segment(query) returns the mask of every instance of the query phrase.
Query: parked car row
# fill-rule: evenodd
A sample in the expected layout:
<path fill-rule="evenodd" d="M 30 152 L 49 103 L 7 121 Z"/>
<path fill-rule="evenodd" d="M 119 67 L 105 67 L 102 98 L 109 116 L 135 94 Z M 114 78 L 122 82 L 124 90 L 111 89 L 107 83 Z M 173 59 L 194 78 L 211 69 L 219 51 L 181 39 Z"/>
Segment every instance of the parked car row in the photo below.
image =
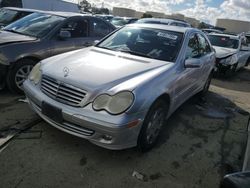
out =
<path fill-rule="evenodd" d="M 1 50 L 0 63 L 0 82 L 2 88 L 6 84 L 11 91 L 20 93 L 24 91 L 33 110 L 49 123 L 57 128 L 69 133 L 86 139 L 100 146 L 111 149 L 122 149 L 137 146 L 143 151 L 151 149 L 156 143 L 165 119 L 171 115 L 182 103 L 192 96 L 198 93 L 205 94 L 208 90 L 214 71 L 237 70 L 241 67 L 248 64 L 249 51 L 243 51 L 242 37 L 230 35 L 212 33 L 208 35 L 197 29 L 192 28 L 185 22 L 154 18 L 137 20 L 128 20 L 136 23 L 126 25 L 118 29 L 109 22 L 95 16 L 75 13 L 38 11 L 30 14 L 7 26 L 0 33 Z M 126 20 L 124 18 L 115 18 L 117 22 Z"/>

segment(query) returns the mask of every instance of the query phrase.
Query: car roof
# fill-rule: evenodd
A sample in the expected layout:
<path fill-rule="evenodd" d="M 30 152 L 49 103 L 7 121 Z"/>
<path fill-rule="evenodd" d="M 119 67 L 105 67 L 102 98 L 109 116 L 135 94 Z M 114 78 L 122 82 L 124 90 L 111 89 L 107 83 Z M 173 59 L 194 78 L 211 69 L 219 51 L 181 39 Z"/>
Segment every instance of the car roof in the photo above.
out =
<path fill-rule="evenodd" d="M 126 20 L 131 19 L 137 19 L 139 18 L 129 17 L 113 17 L 113 19 L 122 19 Z"/>
<path fill-rule="evenodd" d="M 72 12 L 68 12 L 54 11 L 44 11 L 44 13 L 45 13 L 58 16 L 65 17 L 66 18 L 76 16 L 93 16 L 90 14 L 84 14 Z"/>
<path fill-rule="evenodd" d="M 172 19 L 160 18 L 143 18 L 139 20 L 142 21 L 155 21 L 165 23 L 169 23 L 174 22 L 188 24 L 189 25 L 187 22 L 179 20 Z"/>
<path fill-rule="evenodd" d="M 20 11 L 27 12 L 45 12 L 41 10 L 31 9 L 22 8 L 12 7 L 2 7 L 2 9 L 5 9 L 18 11 L 22 12 Z"/>
<path fill-rule="evenodd" d="M 13 7 L 2 7 L 5 9 L 20 11 L 31 12 L 37 13 L 36 12 L 48 14 L 55 15 L 63 17 L 67 18 L 65 17 L 80 16 L 88 16 L 92 14 L 83 14 L 74 12 L 70 12 L 56 11 L 46 11 L 42 10 L 30 9 L 21 8 Z"/>
<path fill-rule="evenodd" d="M 221 33 L 212 33 L 208 35 L 211 36 L 211 35 L 214 36 L 227 37 L 231 38 L 232 39 L 240 39 L 240 37 L 236 35 L 233 35 Z"/>
<path fill-rule="evenodd" d="M 132 23 L 134 24 L 130 24 L 125 27 L 140 27 L 147 28 L 158 29 L 172 31 L 183 33 L 194 31 L 202 32 L 199 30 L 194 28 L 186 27 L 173 26 L 169 25 L 158 24 L 142 23 Z"/>

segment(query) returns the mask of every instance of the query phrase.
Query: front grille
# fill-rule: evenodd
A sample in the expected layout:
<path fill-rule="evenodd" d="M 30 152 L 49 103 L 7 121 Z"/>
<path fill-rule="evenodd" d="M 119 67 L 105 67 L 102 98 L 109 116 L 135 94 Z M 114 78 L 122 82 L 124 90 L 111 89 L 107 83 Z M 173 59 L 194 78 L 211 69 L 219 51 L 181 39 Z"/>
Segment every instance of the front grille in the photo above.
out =
<path fill-rule="evenodd" d="M 50 97 L 58 101 L 72 106 L 79 107 L 86 94 L 86 92 L 81 89 L 78 88 L 73 86 L 56 80 L 50 77 L 46 76 L 43 75 L 41 83 L 41 91 Z"/>

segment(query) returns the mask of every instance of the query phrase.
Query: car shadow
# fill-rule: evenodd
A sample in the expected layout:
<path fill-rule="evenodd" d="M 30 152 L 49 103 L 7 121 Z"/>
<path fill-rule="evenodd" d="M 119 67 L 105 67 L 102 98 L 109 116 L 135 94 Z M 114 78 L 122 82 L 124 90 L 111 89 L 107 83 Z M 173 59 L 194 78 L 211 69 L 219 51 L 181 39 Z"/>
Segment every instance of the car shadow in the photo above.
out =
<path fill-rule="evenodd" d="M 213 78 L 211 83 L 212 85 L 226 89 L 238 91 L 243 92 L 250 92 L 250 72 L 250 67 L 246 67 L 241 69 L 234 74 L 229 77 L 226 77 L 222 75 L 218 75 L 217 77 Z M 248 83 L 249 85 L 249 87 L 246 87 L 246 83 Z"/>

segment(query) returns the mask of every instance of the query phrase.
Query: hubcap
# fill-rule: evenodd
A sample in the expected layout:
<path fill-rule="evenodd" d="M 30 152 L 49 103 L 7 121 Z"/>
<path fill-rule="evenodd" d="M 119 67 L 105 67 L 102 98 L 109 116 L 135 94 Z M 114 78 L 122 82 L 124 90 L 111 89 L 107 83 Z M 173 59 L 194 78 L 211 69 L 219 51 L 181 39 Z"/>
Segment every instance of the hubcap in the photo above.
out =
<path fill-rule="evenodd" d="M 148 124 L 146 133 L 146 137 L 148 144 L 152 144 L 157 138 L 159 134 L 160 130 L 163 125 L 165 117 L 165 114 L 163 109 L 159 109 L 155 111 L 151 117 L 151 118 Z"/>
<path fill-rule="evenodd" d="M 22 90 L 22 86 L 24 81 L 28 78 L 29 74 L 31 71 L 33 67 L 33 65 L 24 65 L 26 66 L 22 66 L 17 72 L 15 76 L 15 82 L 18 88 Z"/>

